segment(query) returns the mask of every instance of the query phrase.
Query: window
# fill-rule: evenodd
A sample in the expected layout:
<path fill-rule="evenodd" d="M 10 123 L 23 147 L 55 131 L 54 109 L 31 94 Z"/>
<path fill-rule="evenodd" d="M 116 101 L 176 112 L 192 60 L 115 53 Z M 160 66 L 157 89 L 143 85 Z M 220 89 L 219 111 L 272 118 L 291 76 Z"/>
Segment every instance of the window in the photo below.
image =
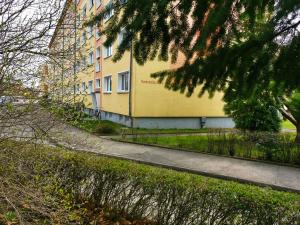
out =
<path fill-rule="evenodd" d="M 88 29 L 88 38 L 91 38 L 93 35 L 93 27 L 92 26 L 88 26 L 87 31 Z"/>
<path fill-rule="evenodd" d="M 80 15 L 81 14 L 77 15 L 76 21 L 76 25 L 79 26 L 81 22 L 81 18 Z"/>
<path fill-rule="evenodd" d="M 94 0 L 89 0 L 89 6 L 91 10 L 94 5 Z"/>
<path fill-rule="evenodd" d="M 96 28 L 96 38 L 97 40 L 100 39 L 101 35 L 101 32 L 99 28 Z"/>
<path fill-rule="evenodd" d="M 104 21 L 106 21 L 110 19 L 114 14 L 114 11 L 113 6 L 114 5 L 110 4 L 106 6 L 107 11 L 104 16 Z"/>
<path fill-rule="evenodd" d="M 80 47 L 80 43 L 81 43 L 80 37 L 78 37 L 76 43 L 77 47 Z"/>
<path fill-rule="evenodd" d="M 85 93 L 86 91 L 86 83 L 84 81 L 82 84 L 82 93 Z"/>
<path fill-rule="evenodd" d="M 122 29 L 121 30 L 118 36 L 119 36 L 118 40 L 119 38 L 119 46 L 126 37 L 127 36 L 127 32 L 125 28 L 124 28 Z"/>
<path fill-rule="evenodd" d="M 89 63 L 88 61 L 89 65 L 92 65 L 94 62 L 94 54 L 95 53 L 91 52 L 89 54 Z"/>
<path fill-rule="evenodd" d="M 77 84 L 76 87 L 76 94 L 79 94 L 80 92 L 80 84 Z"/>
<path fill-rule="evenodd" d="M 84 69 L 86 66 L 86 56 L 83 56 L 82 59 L 82 68 Z"/>
<path fill-rule="evenodd" d="M 104 93 L 111 93 L 112 91 L 112 76 L 108 76 L 104 77 Z"/>
<path fill-rule="evenodd" d="M 120 4 L 122 5 L 128 2 L 126 1 L 128 0 L 119 0 Z"/>
<path fill-rule="evenodd" d="M 110 45 L 107 47 L 104 46 L 104 57 L 106 58 L 112 56 L 112 46 Z"/>
<path fill-rule="evenodd" d="M 101 51 L 100 47 L 97 47 L 96 50 L 96 57 L 98 60 L 101 56 Z"/>
<path fill-rule="evenodd" d="M 96 0 L 96 8 L 100 8 L 99 7 L 101 4 L 101 0 Z"/>
<path fill-rule="evenodd" d="M 82 37 L 82 44 L 83 46 L 86 42 L 86 32 L 83 32 Z"/>
<path fill-rule="evenodd" d="M 80 70 L 80 61 L 77 61 L 75 66 L 75 70 L 77 74 Z"/>
<path fill-rule="evenodd" d="M 99 89 L 101 86 L 101 79 L 96 79 L 95 81 L 96 89 Z"/>
<path fill-rule="evenodd" d="M 82 17 L 85 18 L 87 14 L 87 10 L 86 5 L 85 5 L 82 10 Z"/>
<path fill-rule="evenodd" d="M 96 72 L 100 72 L 100 70 L 101 70 L 99 61 L 97 61 L 96 64 Z"/>
<path fill-rule="evenodd" d="M 123 72 L 118 74 L 118 91 L 121 92 L 128 92 L 129 90 L 129 72 L 127 71 L 128 72 Z"/>
<path fill-rule="evenodd" d="M 93 87 L 93 81 L 89 81 L 88 84 L 88 94 L 92 94 L 94 92 Z"/>

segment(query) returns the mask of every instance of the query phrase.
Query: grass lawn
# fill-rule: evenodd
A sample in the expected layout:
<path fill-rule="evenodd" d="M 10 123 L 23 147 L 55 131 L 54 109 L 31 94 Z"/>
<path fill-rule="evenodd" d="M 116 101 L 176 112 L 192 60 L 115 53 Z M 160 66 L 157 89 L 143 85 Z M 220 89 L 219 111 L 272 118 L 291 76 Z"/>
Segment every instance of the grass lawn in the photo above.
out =
<path fill-rule="evenodd" d="M 296 164 L 300 165 L 300 147 L 293 144 L 293 140 L 294 136 L 288 134 L 281 138 L 283 140 L 273 145 L 267 137 L 266 140 L 260 140 L 266 144 L 257 143 L 260 141 L 246 141 L 241 136 L 228 134 L 222 134 L 220 135 L 187 136 L 155 136 L 147 137 L 139 136 L 132 138 L 124 139 L 126 140 L 138 143 L 142 143 L 156 145 L 167 147 L 193 151 L 201 153 L 208 153 L 218 155 L 230 156 L 253 159 L 287 163 Z"/>
<path fill-rule="evenodd" d="M 282 125 L 281 125 L 283 129 L 289 129 L 296 130 L 296 128 L 290 121 L 286 120 L 284 121 L 282 121 Z"/>

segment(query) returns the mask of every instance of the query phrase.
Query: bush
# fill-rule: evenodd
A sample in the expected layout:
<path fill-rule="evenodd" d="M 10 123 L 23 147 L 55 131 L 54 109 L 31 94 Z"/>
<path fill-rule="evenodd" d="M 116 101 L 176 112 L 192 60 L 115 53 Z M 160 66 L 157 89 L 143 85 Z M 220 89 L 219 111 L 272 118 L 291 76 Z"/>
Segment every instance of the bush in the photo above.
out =
<path fill-rule="evenodd" d="M 278 107 L 276 103 L 273 99 L 268 92 L 263 89 L 261 90 L 257 90 L 253 96 L 247 97 L 242 96 L 240 93 L 234 93 L 233 96 L 225 97 L 226 104 L 224 108 L 226 114 L 232 117 L 236 125 L 236 128 L 244 130 L 256 131 L 279 132 L 281 124 L 281 120 L 279 117 Z"/>
<path fill-rule="evenodd" d="M 212 225 L 252 225 L 256 224 L 269 225 L 298 225 L 300 220 L 300 196 L 296 194 L 281 192 L 263 188 L 210 178 L 167 170 L 138 164 L 126 161 L 106 158 L 84 153 L 77 153 L 61 150 L 42 149 L 36 150 L 29 148 L 20 152 L 21 156 L 32 160 L 26 160 L 26 166 L 35 169 L 42 179 L 54 179 L 59 186 L 76 197 L 78 202 L 89 202 L 97 207 L 114 209 L 121 214 L 130 215 L 136 218 L 150 218 L 155 224 L 164 225 L 170 224 L 179 225 L 191 224 Z"/>
<path fill-rule="evenodd" d="M 94 132 L 97 134 L 117 134 L 118 132 L 118 131 L 115 125 L 111 123 L 105 122 L 104 121 L 99 123 Z"/>

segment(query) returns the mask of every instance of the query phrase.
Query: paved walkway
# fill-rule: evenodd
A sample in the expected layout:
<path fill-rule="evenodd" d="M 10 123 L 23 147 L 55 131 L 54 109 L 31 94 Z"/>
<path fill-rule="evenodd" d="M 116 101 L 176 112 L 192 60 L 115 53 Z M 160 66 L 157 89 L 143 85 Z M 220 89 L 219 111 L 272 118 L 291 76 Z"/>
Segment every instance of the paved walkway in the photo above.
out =
<path fill-rule="evenodd" d="M 300 168 L 288 167 L 270 164 L 230 158 L 226 157 L 216 156 L 190 152 L 186 152 L 161 148 L 125 143 L 118 142 L 92 135 L 71 126 L 64 125 L 52 131 L 52 137 L 61 144 L 72 149 L 92 152 L 104 155 L 127 159 L 154 165 L 161 166 L 194 173 L 233 180 L 265 186 L 271 186 L 277 189 L 281 189 L 295 191 L 300 193 Z"/>

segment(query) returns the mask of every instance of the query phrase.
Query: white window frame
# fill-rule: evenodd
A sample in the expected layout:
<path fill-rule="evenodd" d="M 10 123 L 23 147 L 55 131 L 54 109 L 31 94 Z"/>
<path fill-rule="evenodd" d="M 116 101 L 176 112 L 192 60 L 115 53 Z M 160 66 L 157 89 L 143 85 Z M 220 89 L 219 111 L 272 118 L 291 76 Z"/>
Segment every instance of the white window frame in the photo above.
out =
<path fill-rule="evenodd" d="M 96 36 L 96 40 L 99 40 L 101 37 L 101 32 L 99 28 L 97 27 L 96 26 L 95 32 Z"/>
<path fill-rule="evenodd" d="M 113 56 L 112 55 L 112 45 L 110 45 L 107 47 L 103 46 L 104 54 L 103 53 L 105 59 L 106 58 Z"/>
<path fill-rule="evenodd" d="M 96 59 L 99 59 L 101 56 L 101 48 L 99 45 L 96 49 Z"/>
<path fill-rule="evenodd" d="M 114 9 L 112 4 L 111 3 L 107 5 L 106 8 L 110 9 L 105 13 L 104 18 L 105 23 L 107 21 L 114 16 Z"/>
<path fill-rule="evenodd" d="M 82 15 L 84 19 L 87 15 L 87 7 L 85 4 L 82 10 Z"/>
<path fill-rule="evenodd" d="M 94 0 L 89 0 L 89 9 L 91 10 L 93 8 L 94 4 Z"/>
<path fill-rule="evenodd" d="M 86 44 L 87 36 L 86 37 L 86 32 L 85 30 L 82 34 L 82 45 Z"/>
<path fill-rule="evenodd" d="M 89 63 L 88 61 L 89 65 L 93 65 L 94 63 L 94 52 L 92 51 L 90 52 L 89 53 Z"/>
<path fill-rule="evenodd" d="M 101 80 L 102 79 L 99 78 L 95 79 L 95 87 L 96 89 L 100 89 L 101 87 Z"/>
<path fill-rule="evenodd" d="M 93 38 L 93 27 L 92 26 L 88 26 L 87 28 L 88 36 L 89 40 L 92 36 Z"/>
<path fill-rule="evenodd" d="M 118 36 L 118 43 L 120 46 L 123 40 L 124 40 L 124 36 L 127 32 L 128 31 L 124 28 L 122 28 L 119 33 Z"/>
<path fill-rule="evenodd" d="M 95 0 L 96 9 L 97 8 L 99 8 L 100 7 L 102 2 L 100 1 L 102 0 Z"/>
<path fill-rule="evenodd" d="M 118 73 L 118 92 L 121 93 L 128 93 L 130 89 L 130 73 L 129 71 L 126 71 Z M 127 85 L 126 83 L 127 81 Z"/>
<path fill-rule="evenodd" d="M 81 22 L 81 17 L 79 13 L 76 18 L 76 22 L 77 26 L 80 26 Z"/>
<path fill-rule="evenodd" d="M 103 93 L 112 93 L 112 75 L 108 75 L 104 77 L 103 80 L 103 84 L 104 88 Z"/>
<path fill-rule="evenodd" d="M 80 61 L 77 61 L 75 65 L 75 70 L 77 74 L 80 70 L 80 68 L 81 64 Z"/>
<path fill-rule="evenodd" d="M 82 38 L 78 37 L 76 42 L 76 46 L 79 47 L 81 46 L 81 39 Z"/>
<path fill-rule="evenodd" d="M 85 68 L 87 65 L 86 60 L 86 56 L 83 56 L 82 59 L 82 69 L 86 69 Z"/>
<path fill-rule="evenodd" d="M 95 70 L 96 72 L 100 72 L 101 70 L 101 66 L 99 61 L 97 59 L 95 65 Z"/>
<path fill-rule="evenodd" d="M 88 81 L 88 94 L 90 95 L 94 92 L 93 81 L 91 80 L 92 81 Z"/>
<path fill-rule="evenodd" d="M 80 92 L 80 84 L 76 84 L 76 94 L 79 94 Z"/>
<path fill-rule="evenodd" d="M 85 93 L 86 91 L 86 83 L 84 82 L 82 82 L 82 93 Z"/>

